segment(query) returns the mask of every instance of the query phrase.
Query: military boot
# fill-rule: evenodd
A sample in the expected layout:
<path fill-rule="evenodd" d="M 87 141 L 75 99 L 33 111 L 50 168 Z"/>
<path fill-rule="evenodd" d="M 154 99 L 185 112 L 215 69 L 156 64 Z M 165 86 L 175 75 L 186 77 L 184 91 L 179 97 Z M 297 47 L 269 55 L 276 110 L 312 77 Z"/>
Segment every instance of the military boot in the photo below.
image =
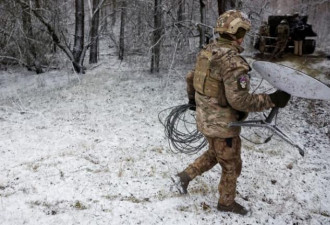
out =
<path fill-rule="evenodd" d="M 173 181 L 176 188 L 180 193 L 181 194 L 187 194 L 187 190 L 189 183 L 191 180 L 191 179 L 187 173 L 183 171 L 179 173 L 173 177 L 171 177 L 172 181 Z"/>
<path fill-rule="evenodd" d="M 218 202 L 217 209 L 220 211 L 227 212 L 231 212 L 242 215 L 246 215 L 248 212 L 244 207 L 236 202 L 234 202 L 234 203 L 228 206 L 223 205 L 219 203 Z"/>

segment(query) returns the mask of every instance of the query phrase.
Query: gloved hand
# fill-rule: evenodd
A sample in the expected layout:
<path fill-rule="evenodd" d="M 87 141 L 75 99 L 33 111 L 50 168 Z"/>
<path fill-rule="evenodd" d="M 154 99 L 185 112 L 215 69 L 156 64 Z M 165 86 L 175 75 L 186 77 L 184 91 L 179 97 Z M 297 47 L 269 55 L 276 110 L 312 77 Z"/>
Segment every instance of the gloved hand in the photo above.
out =
<path fill-rule="evenodd" d="M 281 108 L 285 107 L 290 99 L 291 95 L 283 91 L 279 90 L 277 90 L 277 91 L 271 94 L 269 94 L 270 97 L 272 101 L 275 105 L 275 107 L 279 107 Z"/>
<path fill-rule="evenodd" d="M 195 99 L 189 99 L 189 100 L 188 104 L 192 106 L 189 108 L 189 109 L 193 111 L 196 111 L 196 104 Z"/>

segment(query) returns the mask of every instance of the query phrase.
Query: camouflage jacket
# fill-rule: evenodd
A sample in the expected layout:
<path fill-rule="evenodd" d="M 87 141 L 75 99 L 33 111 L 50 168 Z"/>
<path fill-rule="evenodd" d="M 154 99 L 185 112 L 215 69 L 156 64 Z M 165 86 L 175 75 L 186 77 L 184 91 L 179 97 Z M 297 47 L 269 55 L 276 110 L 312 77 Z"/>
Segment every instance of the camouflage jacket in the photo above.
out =
<path fill-rule="evenodd" d="M 288 40 L 289 36 L 290 30 L 289 26 L 286 24 L 279 24 L 277 27 L 277 36 L 278 40 L 282 41 L 287 40 Z"/>
<path fill-rule="evenodd" d="M 269 26 L 267 25 L 262 25 L 261 27 L 260 25 L 259 31 L 259 35 L 262 36 L 269 36 L 270 35 L 269 32 Z"/>
<path fill-rule="evenodd" d="M 275 106 L 267 94 L 249 94 L 250 84 L 250 79 L 247 73 L 251 69 L 245 60 L 238 54 L 243 51 L 243 48 L 236 44 L 223 39 L 221 39 L 216 43 L 212 43 L 206 46 L 204 50 L 213 52 L 210 62 L 210 76 L 214 77 L 216 82 L 223 82 L 222 86 L 225 89 L 219 92 L 219 97 L 211 97 L 200 94 L 194 89 L 192 80 L 194 71 L 189 72 L 187 76 L 187 90 L 190 97 L 195 93 L 195 98 L 197 107 L 196 112 L 196 118 L 198 130 L 208 137 L 215 137 L 224 138 L 233 137 L 239 135 L 240 131 L 240 127 L 228 127 L 229 123 L 232 122 L 244 120 L 247 116 L 248 112 L 263 111 Z"/>

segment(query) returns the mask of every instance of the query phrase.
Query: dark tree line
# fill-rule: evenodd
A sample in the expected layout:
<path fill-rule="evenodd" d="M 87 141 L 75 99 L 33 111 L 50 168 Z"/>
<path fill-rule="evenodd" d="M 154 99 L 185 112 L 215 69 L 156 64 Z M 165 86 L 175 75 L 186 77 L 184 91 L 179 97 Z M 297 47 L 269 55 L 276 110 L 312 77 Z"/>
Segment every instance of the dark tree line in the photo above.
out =
<path fill-rule="evenodd" d="M 196 22 L 206 25 L 210 19 L 209 11 L 215 8 L 219 13 L 228 8 L 228 1 L 231 7 L 235 7 L 234 0 L 196 0 L 192 1 L 180 0 L 135 0 L 131 1 L 125 0 L 77 0 L 73 1 L 65 0 L 9 0 L 0 2 L 1 15 L 0 20 L 0 46 L 2 50 L 0 56 L 0 63 L 5 64 L 17 63 L 39 73 L 50 68 L 56 68 L 56 62 L 64 58 L 72 64 L 72 68 L 80 74 L 86 69 L 84 65 L 87 52 L 89 55 L 89 64 L 94 64 L 98 62 L 101 49 L 100 40 L 115 47 L 120 60 L 124 60 L 128 56 L 136 54 L 150 57 L 150 72 L 159 72 L 163 64 L 168 62 L 167 58 L 172 51 L 186 50 L 189 45 L 189 38 L 199 37 L 200 47 L 205 43 L 208 30 L 203 26 L 197 26 Z"/>

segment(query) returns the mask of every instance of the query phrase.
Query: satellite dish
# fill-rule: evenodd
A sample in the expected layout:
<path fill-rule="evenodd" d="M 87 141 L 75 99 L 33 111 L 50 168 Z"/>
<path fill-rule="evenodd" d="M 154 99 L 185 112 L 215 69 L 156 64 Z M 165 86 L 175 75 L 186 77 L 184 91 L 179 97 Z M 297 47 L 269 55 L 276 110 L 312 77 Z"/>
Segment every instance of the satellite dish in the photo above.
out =
<path fill-rule="evenodd" d="M 318 80 L 313 78 L 308 75 L 296 70 L 289 67 L 265 61 L 254 61 L 252 64 L 252 68 L 258 72 L 261 76 L 277 89 L 287 92 L 293 96 L 305 98 L 309 99 L 330 100 L 330 88 L 326 85 Z"/>

